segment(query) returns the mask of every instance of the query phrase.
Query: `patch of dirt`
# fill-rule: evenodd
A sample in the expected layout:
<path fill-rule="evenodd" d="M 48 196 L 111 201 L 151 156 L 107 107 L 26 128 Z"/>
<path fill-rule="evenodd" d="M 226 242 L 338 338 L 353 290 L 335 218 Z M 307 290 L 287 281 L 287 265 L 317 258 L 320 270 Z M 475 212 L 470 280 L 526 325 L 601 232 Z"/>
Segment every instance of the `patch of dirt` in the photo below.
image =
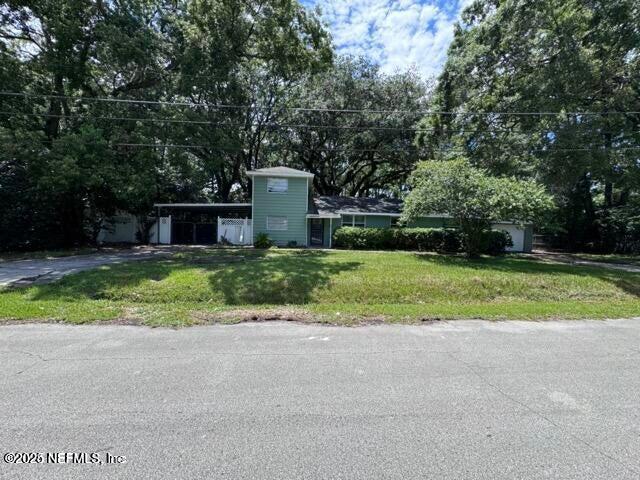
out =
<path fill-rule="evenodd" d="M 309 313 L 303 310 L 290 308 L 280 308 L 278 309 L 261 310 L 241 309 L 228 310 L 219 312 L 208 312 L 196 311 L 191 314 L 194 319 L 208 323 L 226 323 L 259 322 L 279 321 L 309 323 L 325 323 L 320 322 Z"/>
<path fill-rule="evenodd" d="M 236 309 L 217 312 L 209 312 L 195 311 L 190 314 L 197 324 L 229 323 L 295 322 L 305 324 L 327 325 L 353 327 L 373 325 L 392 324 L 397 322 L 390 322 L 388 318 L 382 315 L 374 316 L 340 315 L 314 314 L 301 308 L 277 308 L 268 310 Z M 420 318 L 409 322 L 403 321 L 402 324 L 427 325 L 443 321 L 439 318 Z"/>

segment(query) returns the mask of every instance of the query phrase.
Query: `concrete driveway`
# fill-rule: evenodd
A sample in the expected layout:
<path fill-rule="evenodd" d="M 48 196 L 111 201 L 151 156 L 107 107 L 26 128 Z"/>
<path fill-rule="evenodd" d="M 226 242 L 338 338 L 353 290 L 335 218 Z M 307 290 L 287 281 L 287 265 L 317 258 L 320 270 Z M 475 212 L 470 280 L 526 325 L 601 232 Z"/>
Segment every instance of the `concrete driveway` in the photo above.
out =
<path fill-rule="evenodd" d="M 170 254 L 169 250 L 146 248 L 128 251 L 100 254 L 92 254 L 43 259 L 30 259 L 4 262 L 0 263 L 0 286 L 39 284 L 57 280 L 66 275 L 110 264 L 147 259 Z"/>
<path fill-rule="evenodd" d="M 120 461 L 106 465 L 49 464 L 15 465 L 0 462 L 0 478 L 67 478 L 392 479 L 586 479 L 635 479 L 640 478 L 640 320 L 579 322 L 499 322 L 461 321 L 421 326 L 374 326 L 351 328 L 274 324 L 199 327 L 177 330 L 114 326 L 17 325 L 0 327 L 0 410 L 2 417 L 0 452 L 54 452 L 59 461 L 61 453 L 94 453 L 104 462 L 108 453 Z"/>

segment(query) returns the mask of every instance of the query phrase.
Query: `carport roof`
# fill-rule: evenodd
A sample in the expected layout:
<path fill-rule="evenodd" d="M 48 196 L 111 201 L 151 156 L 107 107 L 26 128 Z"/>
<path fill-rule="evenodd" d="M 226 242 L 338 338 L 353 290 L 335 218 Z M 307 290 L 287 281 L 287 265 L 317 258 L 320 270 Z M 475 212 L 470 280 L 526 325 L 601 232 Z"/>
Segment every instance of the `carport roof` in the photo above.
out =
<path fill-rule="evenodd" d="M 247 176 L 265 176 L 284 177 L 313 178 L 314 174 L 307 172 L 287 167 L 278 166 L 280 167 L 274 167 L 257 169 L 252 171 L 247 171 Z"/>

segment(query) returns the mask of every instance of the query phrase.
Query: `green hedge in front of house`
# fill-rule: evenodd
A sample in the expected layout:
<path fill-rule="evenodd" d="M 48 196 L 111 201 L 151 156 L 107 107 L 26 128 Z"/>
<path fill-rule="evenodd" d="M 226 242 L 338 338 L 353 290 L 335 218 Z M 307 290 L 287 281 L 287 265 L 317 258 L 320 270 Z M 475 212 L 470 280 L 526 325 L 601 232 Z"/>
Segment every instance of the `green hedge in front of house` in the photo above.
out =
<path fill-rule="evenodd" d="M 463 248 L 463 236 L 460 230 L 449 228 L 376 228 L 342 227 L 334 231 L 332 245 L 337 248 L 381 250 L 409 250 L 443 252 L 460 252 Z M 511 237 L 507 232 L 493 230 L 486 232 L 482 253 L 497 255 L 504 253 L 506 248 L 512 245 Z"/>
<path fill-rule="evenodd" d="M 341 227 L 334 232 L 332 245 L 337 248 L 356 249 L 393 250 L 409 250 L 447 252 L 456 252 L 461 250 L 462 236 L 458 230 L 441 228 L 375 228 Z"/>

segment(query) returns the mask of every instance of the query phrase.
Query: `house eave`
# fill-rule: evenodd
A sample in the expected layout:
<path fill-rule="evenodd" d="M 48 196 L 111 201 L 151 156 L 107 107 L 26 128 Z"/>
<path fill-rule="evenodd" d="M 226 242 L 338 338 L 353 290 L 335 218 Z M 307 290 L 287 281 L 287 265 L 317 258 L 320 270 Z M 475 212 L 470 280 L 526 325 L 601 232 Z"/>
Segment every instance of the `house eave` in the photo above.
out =
<path fill-rule="evenodd" d="M 285 173 L 269 172 L 247 171 L 246 174 L 249 177 L 262 177 L 285 178 L 313 178 L 315 174 L 307 173 L 302 173 L 298 174 L 294 173 Z"/>
<path fill-rule="evenodd" d="M 342 217 L 338 214 L 307 214 L 306 218 L 309 219 L 317 218 L 338 219 Z"/>

